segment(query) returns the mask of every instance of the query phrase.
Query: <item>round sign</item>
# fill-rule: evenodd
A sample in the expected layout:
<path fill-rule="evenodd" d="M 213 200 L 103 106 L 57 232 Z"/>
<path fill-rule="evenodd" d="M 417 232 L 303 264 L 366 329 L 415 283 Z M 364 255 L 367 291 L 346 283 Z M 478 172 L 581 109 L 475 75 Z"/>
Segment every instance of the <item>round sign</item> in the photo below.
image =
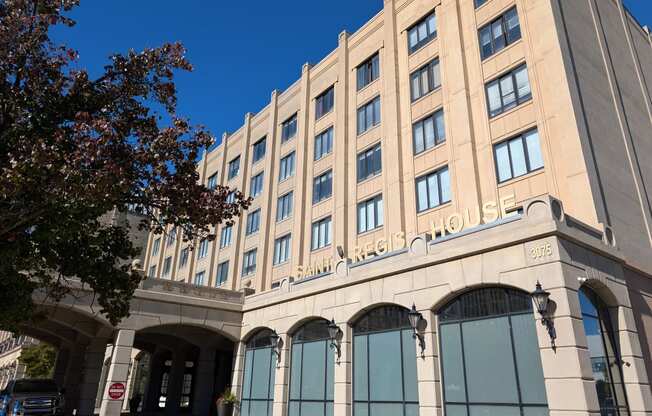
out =
<path fill-rule="evenodd" d="M 124 383 L 117 382 L 110 385 L 108 389 L 108 394 L 110 398 L 111 399 L 116 400 L 120 399 L 124 396 L 125 392 L 125 387 Z"/>

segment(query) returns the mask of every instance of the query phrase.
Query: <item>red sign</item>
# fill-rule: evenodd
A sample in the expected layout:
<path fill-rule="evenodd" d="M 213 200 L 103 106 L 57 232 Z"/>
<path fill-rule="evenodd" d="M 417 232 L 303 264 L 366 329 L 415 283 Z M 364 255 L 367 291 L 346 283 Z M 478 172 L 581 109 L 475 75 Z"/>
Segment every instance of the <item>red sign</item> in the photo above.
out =
<path fill-rule="evenodd" d="M 108 389 L 108 395 L 110 399 L 117 400 L 123 398 L 123 397 L 125 393 L 125 387 L 124 383 L 117 382 L 110 385 Z"/>

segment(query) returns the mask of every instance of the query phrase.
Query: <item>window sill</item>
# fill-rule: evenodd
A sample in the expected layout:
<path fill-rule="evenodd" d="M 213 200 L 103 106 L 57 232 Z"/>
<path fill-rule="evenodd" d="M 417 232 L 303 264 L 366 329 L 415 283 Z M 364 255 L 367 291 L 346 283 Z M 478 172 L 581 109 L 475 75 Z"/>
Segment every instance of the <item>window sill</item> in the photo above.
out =
<path fill-rule="evenodd" d="M 326 251 L 332 247 L 332 243 L 325 246 L 313 249 L 311 247 L 310 255 L 318 254 L 321 252 Z"/>
<path fill-rule="evenodd" d="M 357 134 L 357 139 L 359 139 L 369 134 L 375 130 L 380 128 L 382 124 L 382 123 L 379 122 L 379 123 L 373 126 L 361 133 Z"/>
<path fill-rule="evenodd" d="M 327 198 L 325 198 L 321 200 L 315 202 L 314 201 L 312 205 L 313 207 L 314 208 L 320 205 L 330 201 L 331 199 L 332 201 L 332 195 Z"/>
<path fill-rule="evenodd" d="M 526 180 L 538 175 L 539 174 L 543 173 L 544 171 L 545 166 L 544 166 L 520 176 L 509 179 L 502 182 L 499 182 L 497 185 L 499 189 L 508 186 L 513 185 L 521 181 Z"/>
<path fill-rule="evenodd" d="M 319 162 L 323 160 L 332 155 L 332 149 L 329 153 L 323 154 L 322 155 L 320 158 L 312 160 L 314 161 L 312 162 Z"/>
<path fill-rule="evenodd" d="M 293 174 L 287 177 L 280 180 L 279 181 L 278 183 L 279 185 L 284 183 L 287 182 L 294 177 L 295 173 L 293 173 Z"/>
<path fill-rule="evenodd" d="M 380 225 L 375 228 L 362 232 L 358 232 L 357 237 L 360 238 L 365 237 L 374 233 L 380 231 L 384 228 L 384 224 L 382 225 Z"/>
<path fill-rule="evenodd" d="M 415 105 L 419 103 L 429 97 L 435 93 L 439 91 L 441 91 L 442 87 L 440 84 L 439 86 L 425 94 L 417 99 L 413 101 L 411 101 L 411 105 Z"/>
<path fill-rule="evenodd" d="M 417 216 L 421 216 L 435 212 L 453 205 L 452 204 L 452 200 L 451 200 L 435 207 L 419 212 L 417 212 Z"/>
<path fill-rule="evenodd" d="M 379 77 L 375 79 L 361 88 L 357 90 L 357 93 L 360 94 L 369 89 L 374 85 L 380 80 L 380 77 Z"/>
<path fill-rule="evenodd" d="M 319 122 L 329 115 L 333 113 L 334 111 L 334 106 L 333 108 L 326 113 L 325 113 L 318 118 L 315 119 L 315 124 Z"/>
<path fill-rule="evenodd" d="M 276 222 L 277 225 L 282 224 L 286 222 L 287 222 L 293 218 L 292 216 L 289 216 L 287 217 L 277 221 Z"/>

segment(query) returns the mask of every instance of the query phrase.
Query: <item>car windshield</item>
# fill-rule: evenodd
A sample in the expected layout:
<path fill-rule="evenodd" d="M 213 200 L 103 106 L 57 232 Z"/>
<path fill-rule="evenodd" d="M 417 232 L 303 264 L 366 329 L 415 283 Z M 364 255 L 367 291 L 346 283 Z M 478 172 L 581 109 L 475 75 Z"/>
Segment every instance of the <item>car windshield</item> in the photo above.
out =
<path fill-rule="evenodd" d="M 16 393 L 57 393 L 58 390 L 56 384 L 53 380 L 16 380 L 13 391 Z"/>

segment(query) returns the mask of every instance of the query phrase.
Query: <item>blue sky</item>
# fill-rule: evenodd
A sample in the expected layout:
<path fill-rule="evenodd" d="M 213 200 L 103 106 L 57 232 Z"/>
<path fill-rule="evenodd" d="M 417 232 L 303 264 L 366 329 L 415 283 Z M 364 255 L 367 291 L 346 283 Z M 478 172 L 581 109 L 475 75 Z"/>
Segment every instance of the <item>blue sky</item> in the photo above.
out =
<path fill-rule="evenodd" d="M 302 64 L 306 62 L 316 63 L 337 46 L 337 36 L 343 30 L 353 32 L 382 8 L 382 0 L 276 0 L 231 1 L 215 0 L 81 0 L 81 5 L 71 15 L 78 22 L 74 28 L 56 32 L 55 38 L 80 52 L 80 64 L 96 76 L 107 61 L 107 57 L 113 53 L 158 46 L 167 41 L 181 41 L 188 50 L 188 57 L 195 68 L 195 72 L 178 74 L 177 82 L 179 97 L 179 114 L 190 118 L 192 123 L 206 125 L 219 140 L 223 131 L 233 131 L 241 126 L 246 112 L 256 112 L 269 102 L 271 90 L 283 90 L 299 78 Z M 652 26 L 652 0 L 624 0 L 640 22 Z"/>

